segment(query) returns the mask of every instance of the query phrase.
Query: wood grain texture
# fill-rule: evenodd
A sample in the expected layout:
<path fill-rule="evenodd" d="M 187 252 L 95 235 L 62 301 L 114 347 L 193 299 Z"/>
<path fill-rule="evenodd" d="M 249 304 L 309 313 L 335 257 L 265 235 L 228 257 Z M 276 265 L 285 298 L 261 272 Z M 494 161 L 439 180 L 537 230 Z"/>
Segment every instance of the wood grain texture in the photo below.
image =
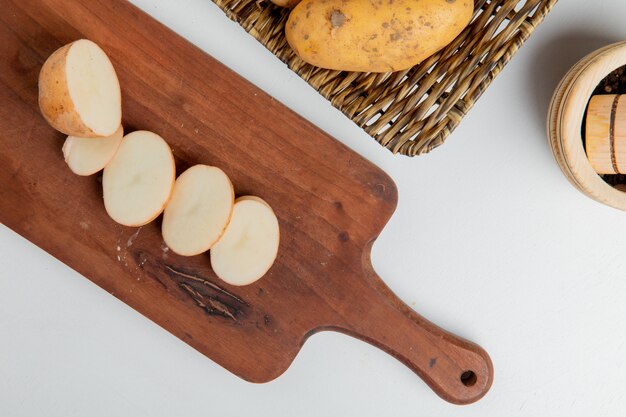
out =
<path fill-rule="evenodd" d="M 360 338 L 390 353 L 422 377 L 435 392 L 450 402 L 464 404 L 479 400 L 491 386 L 493 370 L 489 357 L 481 348 L 441 330 L 413 312 L 390 291 L 373 271 L 369 257 L 372 243 L 394 211 L 397 200 L 396 187 L 387 175 L 128 3 L 118 0 L 0 0 L 0 54 L 4 58 L 0 63 L 0 115 L 2 146 L 0 157 L 0 221 L 10 227 L 235 374 L 252 382 L 265 382 L 277 377 L 286 370 L 308 336 L 320 330 L 335 330 Z M 98 178 L 74 176 L 62 161 L 61 148 L 64 137 L 47 126 L 37 109 L 37 75 L 45 58 L 63 44 L 84 37 L 99 43 L 112 59 L 122 84 L 125 130 L 149 129 L 163 136 L 173 148 L 179 172 L 196 163 L 219 165 L 231 178 L 238 194 L 259 195 L 274 207 L 282 229 L 278 261 L 263 279 L 248 287 L 231 287 L 218 280 L 211 270 L 207 254 L 184 259 L 167 250 L 160 235 L 160 220 L 138 229 L 116 225 L 105 213 Z"/>
<path fill-rule="evenodd" d="M 583 193 L 599 202 L 626 211 L 626 193 L 622 190 L 615 188 L 603 180 L 594 169 L 586 154 L 582 136 L 583 124 L 589 101 L 594 91 L 600 83 L 609 73 L 622 66 L 626 65 L 626 42 L 620 42 L 600 49 L 590 54 L 577 63 L 565 76 L 557 88 L 551 102 L 548 114 L 547 127 L 547 134 L 554 156 L 561 169 L 570 182 Z"/>
<path fill-rule="evenodd" d="M 626 174 L 626 97 L 619 95 L 596 95 L 591 98 L 586 115 L 585 142 L 585 149 L 590 162 L 595 171 L 600 174 Z"/>

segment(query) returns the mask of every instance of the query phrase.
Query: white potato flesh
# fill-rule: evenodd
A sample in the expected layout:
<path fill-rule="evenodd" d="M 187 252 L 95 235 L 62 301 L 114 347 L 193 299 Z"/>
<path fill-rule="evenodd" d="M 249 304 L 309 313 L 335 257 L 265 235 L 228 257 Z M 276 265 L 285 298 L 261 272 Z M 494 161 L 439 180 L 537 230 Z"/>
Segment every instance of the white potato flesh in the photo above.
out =
<path fill-rule="evenodd" d="M 185 256 L 193 256 L 207 251 L 221 237 L 229 222 L 234 207 L 234 190 L 231 182 L 227 175 L 219 168 L 205 165 L 197 165 L 190 168 L 180 175 L 175 183 L 171 198 L 165 207 L 162 228 L 163 239 L 168 247 L 175 253 Z"/>
<path fill-rule="evenodd" d="M 122 141 L 117 152 L 109 164 L 104 168 L 103 179 L 103 194 L 106 211 L 113 220 L 123 225 L 130 226 L 140 226 L 148 223 L 156 218 L 163 210 L 171 195 L 175 179 L 175 164 L 172 152 L 165 140 L 155 133 L 144 131 L 136 131 L 125 136 Z"/>
<path fill-rule="evenodd" d="M 280 238 L 279 225 L 277 218 L 270 206 L 263 200 L 257 197 L 247 196 L 236 199 L 231 220 L 220 240 L 211 249 L 210 255 L 212 267 L 217 276 L 229 284 L 239 286 L 251 284 L 264 276 L 273 264 L 277 256 Z"/>
<path fill-rule="evenodd" d="M 113 66 L 106 54 L 97 44 L 88 40 L 78 40 L 72 45 L 67 55 L 66 68 L 67 83 L 69 94 L 77 112 L 84 124 L 92 130 L 97 136 L 110 136 L 116 131 L 121 122 L 121 93 L 118 79 Z"/>
<path fill-rule="evenodd" d="M 66 162 L 71 171 L 77 175 L 86 176 L 91 175 L 103 169 L 111 161 L 118 149 L 123 137 L 123 128 L 121 125 L 116 132 L 111 136 L 103 138 L 88 138 L 69 136 L 64 143 L 62 150 Z"/>
<path fill-rule="evenodd" d="M 250 200 L 256 201 L 266 205 L 266 206 L 271 208 L 267 202 L 258 196 L 246 195 L 247 196 L 242 196 L 237 199 L 237 201 L 241 201 Z"/>
<path fill-rule="evenodd" d="M 113 135 L 121 124 L 121 95 L 119 82 L 111 61 L 100 47 L 91 41 L 83 39 L 66 45 L 56 51 L 46 60 L 41 69 L 38 82 L 39 90 L 38 100 L 42 115 L 53 128 L 67 135 L 87 138 L 106 137 Z"/>

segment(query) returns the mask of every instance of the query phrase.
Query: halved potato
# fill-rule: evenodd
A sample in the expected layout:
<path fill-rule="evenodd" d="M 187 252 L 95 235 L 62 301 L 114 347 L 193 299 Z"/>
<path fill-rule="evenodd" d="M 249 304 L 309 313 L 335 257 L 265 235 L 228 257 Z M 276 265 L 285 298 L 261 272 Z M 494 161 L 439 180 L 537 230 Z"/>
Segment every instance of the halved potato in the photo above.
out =
<path fill-rule="evenodd" d="M 68 136 L 63 146 L 62 151 L 66 162 L 71 171 L 78 175 L 85 176 L 91 175 L 101 170 L 111 161 L 118 149 L 123 137 L 123 128 L 121 124 L 117 131 L 111 136 L 104 138 L 84 138 L 72 136 Z"/>
<path fill-rule="evenodd" d="M 231 220 L 220 240 L 211 249 L 210 256 L 213 269 L 217 276 L 229 284 L 239 286 L 251 284 L 261 278 L 272 267 L 277 255 L 280 238 L 279 225 L 276 216 L 270 206 L 263 200 L 258 197 L 250 196 L 244 196 L 236 200 Z"/>
<path fill-rule="evenodd" d="M 39 76 L 39 106 L 44 117 L 53 128 L 67 135 L 88 138 L 112 136 L 121 125 L 121 95 L 119 82 L 111 61 L 100 47 L 90 40 L 82 39 L 66 45 L 53 53 L 44 63 Z"/>
<path fill-rule="evenodd" d="M 125 136 L 122 141 L 117 152 L 109 164 L 104 168 L 103 179 L 103 194 L 106 211 L 113 220 L 123 225 L 130 226 L 140 226 L 148 223 L 157 217 L 163 210 L 171 195 L 175 179 L 175 163 L 170 147 L 159 135 L 146 131 L 136 131 Z"/>
<path fill-rule="evenodd" d="M 191 256 L 207 251 L 222 235 L 230 220 L 234 204 L 234 192 L 232 184 L 228 177 L 220 168 L 204 165 L 197 165 L 190 168 L 180 175 L 175 183 L 171 198 L 165 208 L 162 227 L 162 234 L 165 242 L 172 251 L 180 255 Z"/>

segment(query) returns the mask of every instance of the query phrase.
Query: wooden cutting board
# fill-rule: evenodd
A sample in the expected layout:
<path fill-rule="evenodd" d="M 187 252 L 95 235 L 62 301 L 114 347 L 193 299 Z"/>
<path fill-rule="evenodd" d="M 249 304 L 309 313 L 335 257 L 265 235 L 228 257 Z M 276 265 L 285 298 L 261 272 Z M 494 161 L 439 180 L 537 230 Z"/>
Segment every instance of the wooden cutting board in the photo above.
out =
<path fill-rule="evenodd" d="M 370 263 L 370 247 L 396 208 L 397 192 L 393 182 L 386 174 L 127 2 L 120 0 L 0 0 L 0 138 L 0 221 L 224 367 L 250 382 L 272 381 L 287 369 L 307 337 L 321 330 L 334 330 L 349 334 L 385 350 L 418 374 L 442 399 L 461 404 L 476 401 L 486 393 L 492 382 L 493 369 L 488 355 L 476 345 L 446 333 L 413 312 L 394 295 L 377 276 Z M 220 281 L 212 272 L 207 254 L 184 259 L 167 250 L 160 236 L 160 220 L 138 229 L 119 226 L 107 217 L 103 205 L 99 177 L 75 177 L 65 165 L 60 150 L 64 137 L 47 126 L 37 109 L 37 77 L 44 59 L 62 44 L 84 37 L 99 43 L 112 58 L 122 85 L 125 130 L 148 129 L 162 135 L 174 149 L 179 173 L 193 163 L 219 165 L 231 178 L 238 194 L 258 194 L 274 207 L 282 229 L 278 261 L 264 278 L 248 287 L 231 287 Z"/>

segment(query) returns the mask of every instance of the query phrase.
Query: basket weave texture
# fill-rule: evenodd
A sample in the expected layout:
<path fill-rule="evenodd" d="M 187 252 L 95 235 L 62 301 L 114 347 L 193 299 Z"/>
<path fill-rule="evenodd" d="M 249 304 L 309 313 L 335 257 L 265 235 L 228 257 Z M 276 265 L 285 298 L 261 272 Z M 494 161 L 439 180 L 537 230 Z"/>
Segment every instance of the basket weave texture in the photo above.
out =
<path fill-rule="evenodd" d="M 426 153 L 442 144 L 520 47 L 525 42 L 558 0 L 475 0 L 475 11 L 471 24 L 449 45 L 420 64 L 405 71 L 384 74 L 334 71 L 311 66 L 297 57 L 288 44 L 284 35 L 284 27 L 290 10 L 273 5 L 267 0 L 213 0 L 230 18 L 239 24 L 335 106 L 379 143 L 394 153 L 410 156 Z"/>

